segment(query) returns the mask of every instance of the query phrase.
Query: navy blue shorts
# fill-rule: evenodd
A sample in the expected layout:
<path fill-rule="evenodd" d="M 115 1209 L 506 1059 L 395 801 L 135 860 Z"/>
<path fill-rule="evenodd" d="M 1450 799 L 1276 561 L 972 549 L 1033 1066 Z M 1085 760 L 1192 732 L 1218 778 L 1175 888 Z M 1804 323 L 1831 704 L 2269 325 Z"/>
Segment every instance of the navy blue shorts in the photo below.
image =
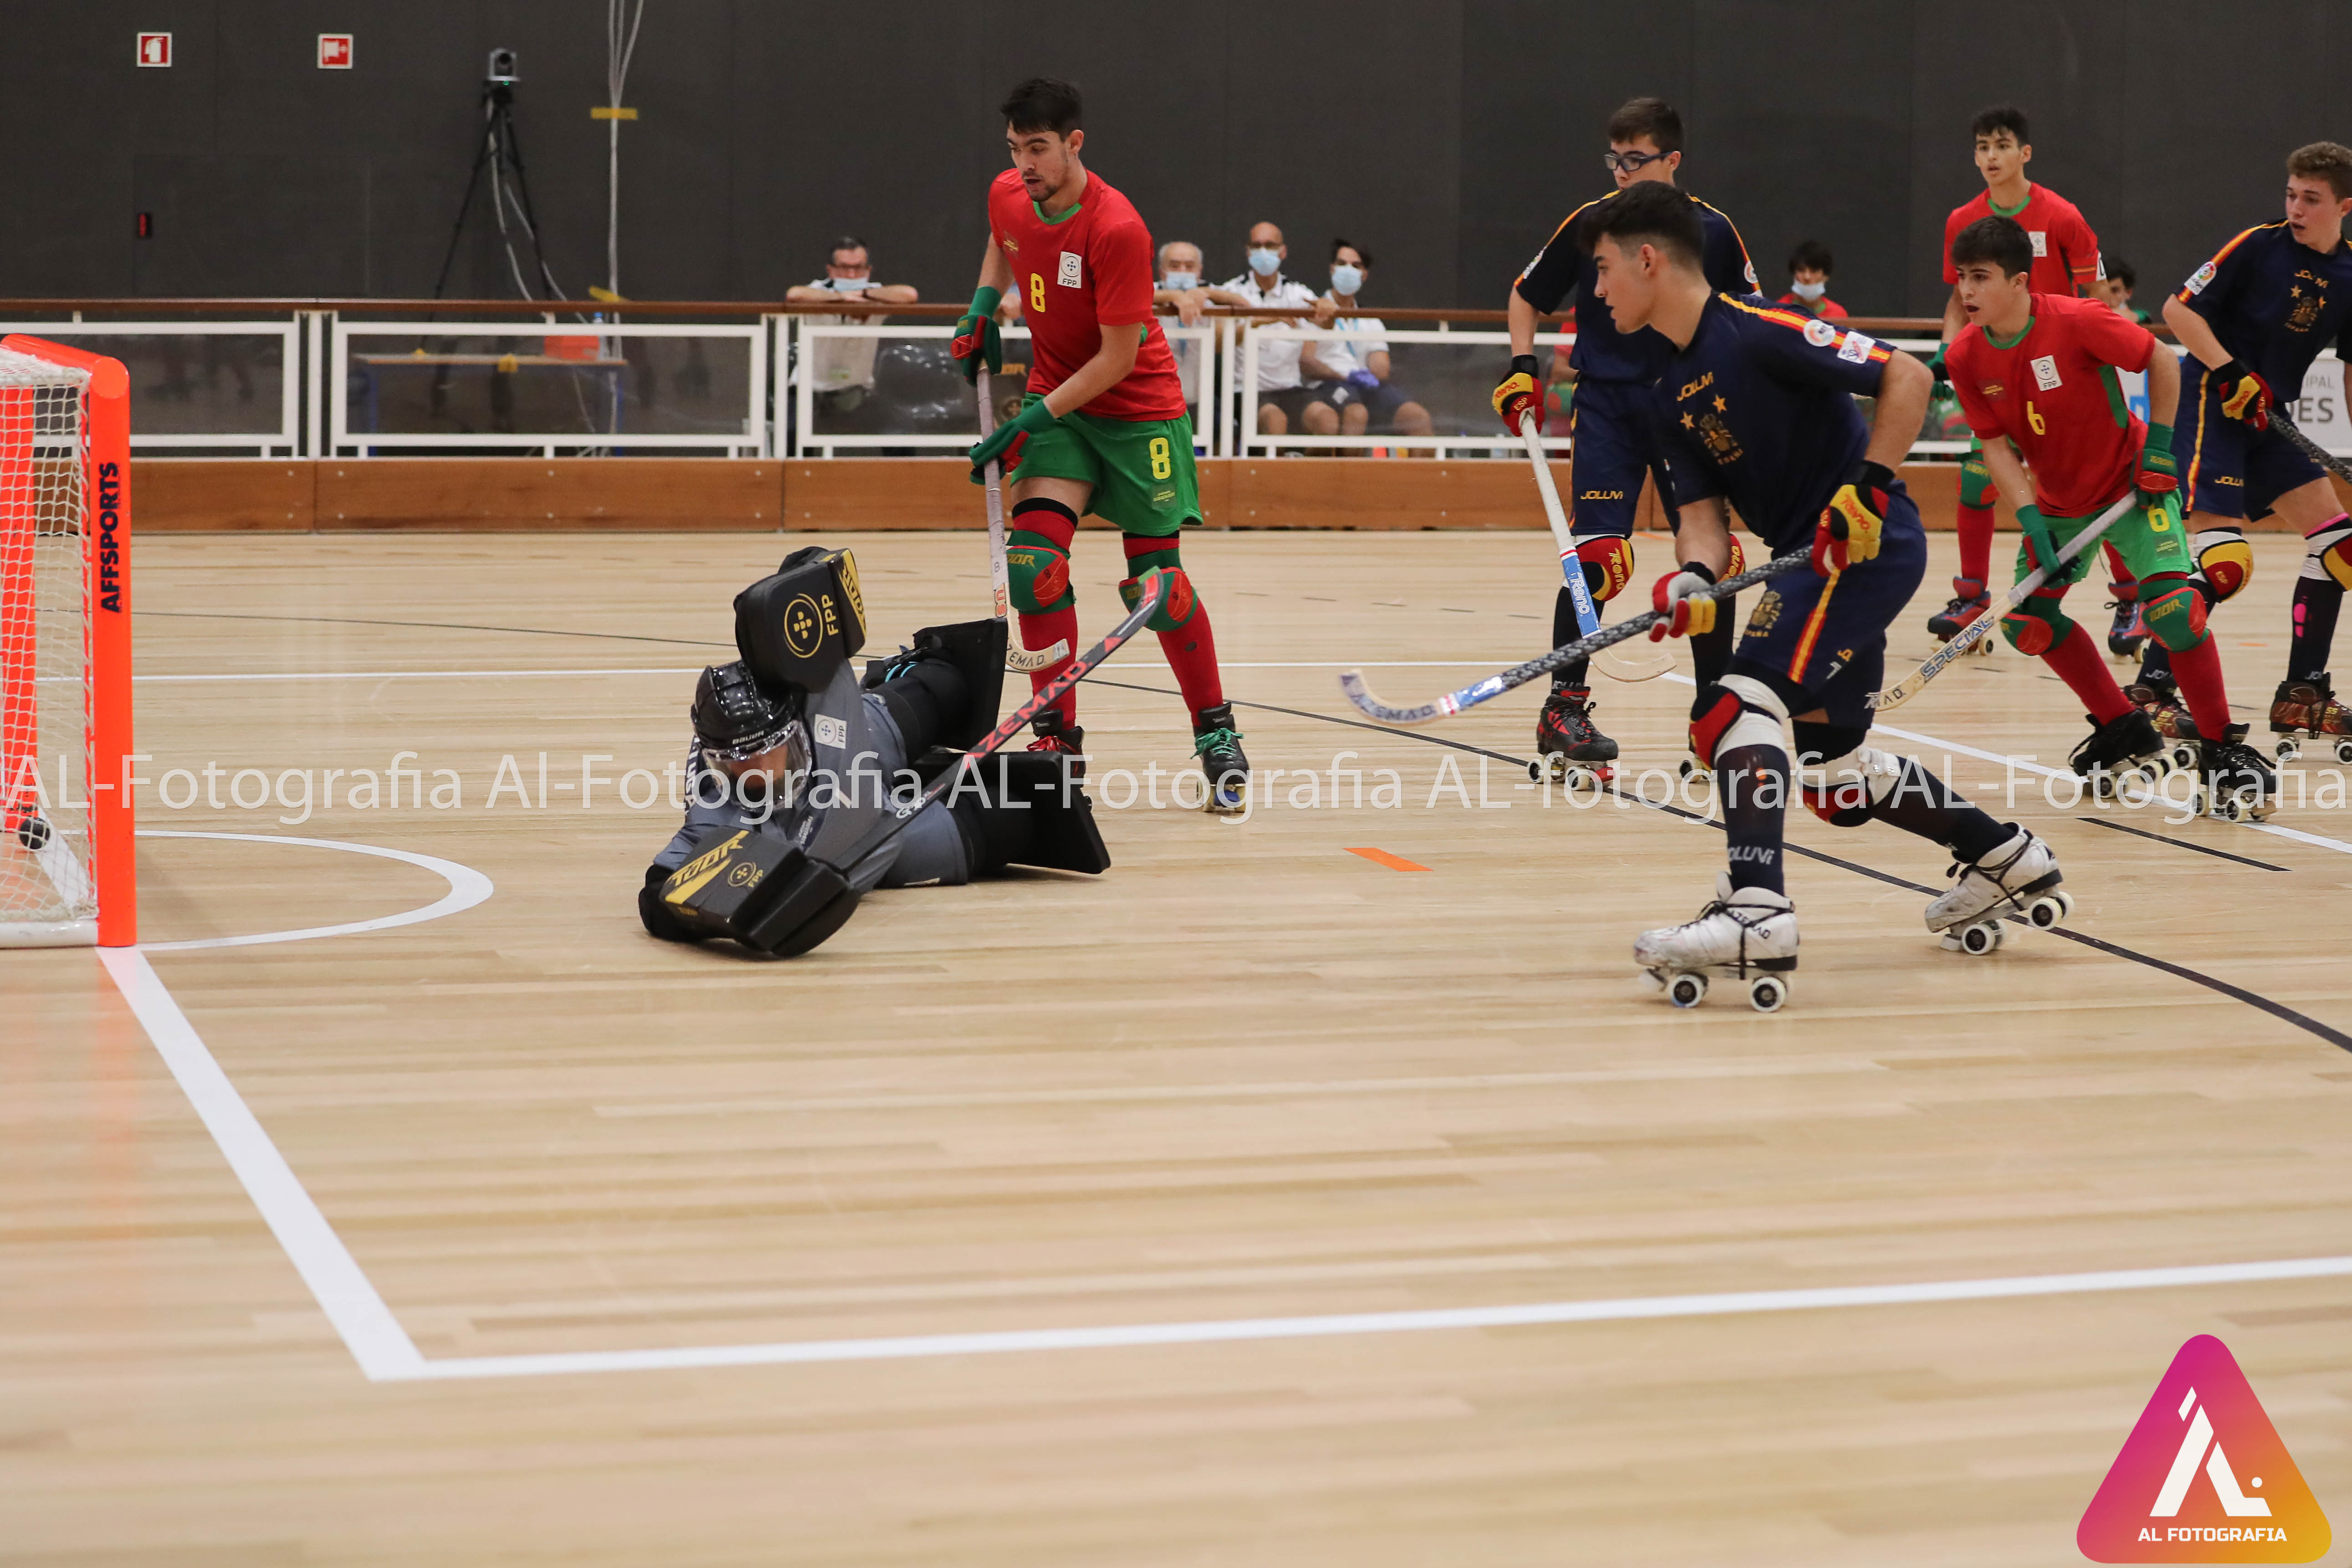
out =
<path fill-rule="evenodd" d="M 1644 475 L 1655 475 L 1662 500 L 1671 493 L 1650 421 L 1648 389 L 1638 384 L 1585 379 L 1578 383 L 1570 411 L 1572 497 L 1570 503 L 1572 534 L 1580 539 L 1607 536 L 1630 537 L 1637 516 Z"/>
<path fill-rule="evenodd" d="M 1884 685 L 1885 629 L 1905 610 L 1926 574 L 1927 542 L 1916 507 L 1898 480 L 1891 494 L 1879 554 L 1828 580 L 1807 569 L 1773 578 L 1753 607 L 1735 650 L 1729 671 L 1762 680 L 1785 700 L 1792 716 L 1822 707 L 1830 724 L 1867 729 L 1872 720 L 1866 698 Z"/>
<path fill-rule="evenodd" d="M 2202 363 L 2191 356 L 2184 359 L 2179 420 L 2174 441 L 2174 454 L 2183 461 L 2183 482 L 2193 511 L 2240 519 L 2259 518 L 2272 511 L 2278 497 L 2324 476 L 2324 468 L 2304 455 L 2276 428 L 2257 432 L 2221 412 L 2221 391 Z M 2272 390 L 2290 401 L 2300 394 L 2300 387 Z"/>

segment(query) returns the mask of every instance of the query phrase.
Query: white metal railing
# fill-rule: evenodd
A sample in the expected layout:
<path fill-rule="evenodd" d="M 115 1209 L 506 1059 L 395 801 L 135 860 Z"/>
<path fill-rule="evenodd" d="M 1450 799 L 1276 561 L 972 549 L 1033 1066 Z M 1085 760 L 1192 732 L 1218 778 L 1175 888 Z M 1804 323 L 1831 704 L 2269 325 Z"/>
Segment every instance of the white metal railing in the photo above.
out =
<path fill-rule="evenodd" d="M 843 324 L 801 317 L 784 317 L 792 345 L 789 368 L 792 413 L 789 457 L 827 457 L 884 447 L 939 452 L 943 458 L 965 450 L 978 439 L 978 411 L 970 408 L 969 428 L 925 431 L 834 432 L 817 430 L 818 397 L 829 389 L 818 385 L 811 371 L 827 342 L 951 340 L 953 326 Z M 1161 319 L 1162 330 L 1180 360 L 1195 359 L 1191 400 L 1197 445 L 1207 455 L 1219 455 L 1213 444 L 1216 430 L 1215 367 L 1219 363 L 1216 322 L 1186 327 L 1170 319 Z M 1026 328 L 1013 326 L 1002 330 L 1007 352 L 1031 342 Z"/>
<path fill-rule="evenodd" d="M 721 452 L 737 458 L 831 457 L 891 448 L 954 457 L 976 437 L 977 421 L 965 397 L 952 428 L 819 432 L 818 388 L 800 370 L 821 342 L 842 340 L 944 340 L 950 325 L 845 325 L 782 312 L 722 324 L 506 320 L 422 322 L 346 319 L 329 310 L 302 310 L 270 318 L 199 321 L 25 321 L 0 322 L 0 332 L 19 331 L 119 354 L 132 370 L 134 450 L 211 456 L 365 457 L 421 449 L 601 454 L 617 449 Z M 351 393 L 354 357 L 367 362 L 370 342 L 389 342 L 375 369 L 415 361 L 419 341 L 462 339 L 524 342 L 550 336 L 603 339 L 597 361 L 563 361 L 530 353 L 470 356 L 475 360 L 515 359 L 585 371 L 604 398 L 599 427 L 457 431 L 354 429 Z M 1519 456 L 1519 445 L 1496 430 L 1433 431 L 1429 436 L 1259 433 L 1259 369 L 1267 339 L 1277 331 L 1288 342 L 1353 342 L 1363 334 L 1220 316 L 1189 327 L 1164 316 L 1160 322 L 1172 347 L 1193 362 L 1186 376 L 1199 453 L 1210 457 L 1269 457 L 1295 449 L 1430 451 L 1442 458 Z M 627 342 L 696 338 L 743 344 L 742 396 L 712 428 L 630 431 L 625 398 L 633 366 Z M 2325 450 L 2352 457 L 2352 420 L 2334 350 L 2321 352 L 2293 405 L 2298 426 Z M 1444 345 L 1501 358 L 1508 340 L 1499 330 L 1454 331 L 1442 322 L 1435 331 L 1391 330 L 1378 334 L 1393 346 Z M 1913 459 L 1954 461 L 1970 447 L 1967 437 L 1923 437 L 1909 448 Z M 1882 338 L 1889 347 L 1924 356 L 1936 349 L 1932 337 Z M 2122 375 L 2126 400 L 2145 417 L 2144 377 Z M 264 351 L 224 354 L 223 339 L 268 340 Z M 1568 429 L 1556 425 L 1543 442 L 1555 455 L 1570 453 Z M 1542 333 L 1538 345 L 1559 350 L 1573 343 L 1573 333 Z M 188 409 L 174 420 L 175 388 L 196 387 Z M 1008 350 L 1027 344 L 1025 328 L 1005 329 Z M 151 340 L 184 340 L 162 351 Z"/>
<path fill-rule="evenodd" d="M 302 399 L 310 379 L 303 374 L 300 315 L 287 319 L 252 321 L 52 321 L 0 323 L 0 333 L 20 332 L 125 359 L 132 374 L 133 450 L 163 448 L 293 457 L 302 454 Z M 224 430 L 160 428 L 173 422 L 152 410 L 174 395 L 174 383 L 157 384 L 147 378 L 152 367 L 126 345 L 107 341 L 125 338 L 187 338 L 193 350 L 207 340 L 236 338 L 274 339 L 278 342 L 278 386 L 270 396 L 236 396 L 232 402 L 276 412 L 276 423 Z M 203 374 L 215 376 L 224 366 L 215 359 L 200 367 Z M 233 380 L 257 366 L 229 366 Z"/>
<path fill-rule="evenodd" d="M 740 324 L 559 322 L 551 312 L 541 323 L 507 321 L 368 323 L 327 322 L 326 455 L 364 457 L 415 449 L 536 449 L 551 458 L 560 450 L 722 449 L 728 457 L 774 457 L 769 413 L 770 326 L 766 321 Z M 493 374 L 520 374 L 524 364 L 567 374 L 586 428 L 519 428 L 490 431 L 392 431 L 353 427 L 351 394 L 354 360 L 373 395 L 394 370 L 412 366 L 451 372 L 487 369 Z M 636 432 L 625 428 L 632 362 L 611 344 L 683 338 L 743 343 L 747 368 L 740 416 L 708 430 Z M 599 339 L 599 353 L 593 361 L 510 353 L 497 354 L 433 353 L 422 348 L 375 354 L 355 353 L 354 343 L 384 339 L 415 345 L 419 339 L 520 341 L 551 337 Z M 596 395 L 592 404 L 583 385 L 583 377 Z"/>

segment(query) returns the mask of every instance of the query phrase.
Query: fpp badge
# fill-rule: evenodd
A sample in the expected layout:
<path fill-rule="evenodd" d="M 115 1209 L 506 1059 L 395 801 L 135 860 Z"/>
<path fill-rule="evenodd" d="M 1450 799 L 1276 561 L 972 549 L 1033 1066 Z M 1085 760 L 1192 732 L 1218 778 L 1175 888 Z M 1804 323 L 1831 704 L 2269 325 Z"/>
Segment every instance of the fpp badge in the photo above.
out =
<path fill-rule="evenodd" d="M 2202 1335 L 2189 1340 L 2178 1352 L 2078 1526 L 2077 1543 L 2084 1556 L 2100 1563 L 2310 1563 L 2326 1553 L 2331 1542 L 2330 1526 L 2230 1352 L 2216 1337 Z"/>

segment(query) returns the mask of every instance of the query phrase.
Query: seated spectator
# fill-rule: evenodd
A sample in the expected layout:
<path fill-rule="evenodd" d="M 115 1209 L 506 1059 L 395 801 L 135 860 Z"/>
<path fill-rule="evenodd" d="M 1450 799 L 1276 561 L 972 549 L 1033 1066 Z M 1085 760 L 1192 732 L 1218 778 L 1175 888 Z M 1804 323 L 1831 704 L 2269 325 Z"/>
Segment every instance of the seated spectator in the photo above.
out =
<path fill-rule="evenodd" d="M 1198 246 L 1187 241 L 1169 241 L 1159 247 L 1153 304 L 1156 312 L 1173 313 L 1183 326 L 1198 325 L 1203 307 L 1212 301 L 1213 290 L 1201 287 L 1202 256 Z M 1202 344 L 1195 340 L 1172 341 L 1182 395 L 1188 403 L 1197 405 Z"/>
<path fill-rule="evenodd" d="M 814 339 L 802 372 L 809 377 L 819 411 L 844 415 L 863 405 L 875 384 L 875 364 L 881 340 L 877 336 Z M 800 304 L 850 302 L 900 304 L 915 302 L 919 295 L 912 285 L 878 285 L 872 279 L 868 251 L 862 239 L 844 235 L 832 245 L 825 276 L 786 290 L 787 302 Z M 854 325 L 877 323 L 879 317 L 818 314 L 806 318 L 812 325 Z"/>
<path fill-rule="evenodd" d="M 1333 419 L 1340 434 L 1359 437 L 1368 432 L 1427 437 L 1433 425 L 1427 410 L 1391 381 L 1391 363 L 1382 321 L 1374 317 L 1345 314 L 1356 310 L 1370 268 L 1369 255 L 1349 240 L 1333 241 L 1329 290 L 1323 296 L 1339 313 L 1329 330 L 1349 334 L 1345 340 L 1308 342 L 1301 355 L 1303 369 L 1310 353 L 1327 376 L 1312 388 L 1304 418 L 1310 432 L 1328 433 L 1323 425 Z"/>
<path fill-rule="evenodd" d="M 1308 311 L 1317 326 L 1328 324 L 1337 308 L 1318 298 L 1310 288 L 1284 275 L 1280 268 L 1288 252 L 1280 229 L 1271 223 L 1258 223 L 1249 230 L 1246 270 L 1209 293 L 1212 301 L 1235 308 L 1290 308 Z M 1294 421 L 1302 419 L 1309 395 L 1302 374 L 1302 352 L 1307 346 L 1288 322 L 1260 321 L 1257 381 L 1259 434 L 1277 436 L 1288 433 Z M 1329 429 L 1318 433 L 1335 433 L 1336 416 Z"/>
<path fill-rule="evenodd" d="M 1801 309 L 1817 317 L 1829 320 L 1846 319 L 1848 310 L 1827 297 L 1826 290 L 1834 264 L 1828 246 L 1810 239 L 1800 242 L 1790 257 L 1788 266 L 1792 277 L 1791 289 L 1777 301 Z"/>
<path fill-rule="evenodd" d="M 2151 323 L 2152 318 L 2146 312 L 2136 308 L 2132 303 L 2137 279 L 2136 268 L 2127 261 L 2117 258 L 2106 258 L 2104 261 L 2105 277 L 2092 286 L 2096 296 L 2104 299 L 2110 308 L 2129 321 L 2144 326 Z"/>

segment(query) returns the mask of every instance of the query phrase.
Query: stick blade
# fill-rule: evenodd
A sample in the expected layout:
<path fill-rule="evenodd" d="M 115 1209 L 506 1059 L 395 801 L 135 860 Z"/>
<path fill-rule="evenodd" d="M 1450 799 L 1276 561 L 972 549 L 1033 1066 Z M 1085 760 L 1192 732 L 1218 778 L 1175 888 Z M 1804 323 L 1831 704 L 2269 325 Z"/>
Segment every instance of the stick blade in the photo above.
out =
<path fill-rule="evenodd" d="M 1069 657 L 1069 646 L 1066 639 L 1058 639 L 1051 647 L 1043 649 L 1008 648 L 1004 664 L 1009 670 L 1023 673 L 1033 673 L 1060 662 Z"/>
<path fill-rule="evenodd" d="M 1447 710 L 1443 700 L 1409 709 L 1401 709 L 1385 704 L 1371 693 L 1358 670 L 1350 669 L 1340 673 L 1339 679 L 1343 692 L 1353 706 L 1367 716 L 1391 725 L 1408 726 L 1426 723 L 1444 716 Z"/>

